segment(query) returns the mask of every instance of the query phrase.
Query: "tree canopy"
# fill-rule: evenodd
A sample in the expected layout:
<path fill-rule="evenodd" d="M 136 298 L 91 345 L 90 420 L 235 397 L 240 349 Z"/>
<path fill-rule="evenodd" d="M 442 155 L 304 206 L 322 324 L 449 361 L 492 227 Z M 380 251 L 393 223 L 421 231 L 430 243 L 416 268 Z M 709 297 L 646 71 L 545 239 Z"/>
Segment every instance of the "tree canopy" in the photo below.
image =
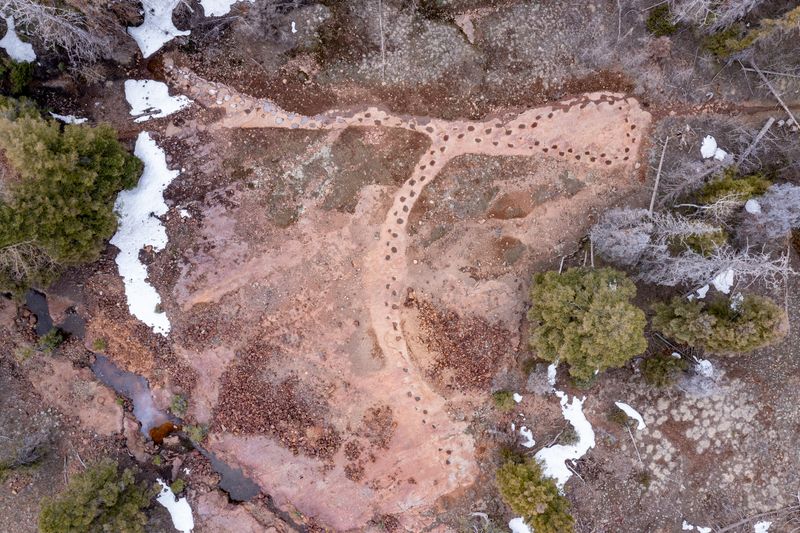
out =
<path fill-rule="evenodd" d="M 591 270 L 572 268 L 561 274 L 553 271 L 535 274 L 531 290 L 532 305 L 528 317 L 532 324 L 531 345 L 541 358 L 551 361 L 559 360 L 569 364 L 571 376 L 583 381 L 589 381 L 596 372 L 623 365 L 632 357 L 643 352 L 646 347 L 644 332 L 646 321 L 644 313 L 629 301 L 636 295 L 635 285 L 622 272 L 609 268 Z"/>

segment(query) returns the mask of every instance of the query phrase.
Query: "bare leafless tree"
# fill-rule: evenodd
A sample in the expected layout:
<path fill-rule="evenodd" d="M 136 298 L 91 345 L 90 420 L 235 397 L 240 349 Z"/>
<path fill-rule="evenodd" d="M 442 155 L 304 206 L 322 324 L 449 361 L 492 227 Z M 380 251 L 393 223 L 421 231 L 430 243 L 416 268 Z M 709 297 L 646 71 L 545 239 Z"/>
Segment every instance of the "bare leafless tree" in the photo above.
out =
<path fill-rule="evenodd" d="M 697 26 L 710 34 L 727 28 L 743 18 L 766 0 L 669 0 L 670 10 L 676 21 Z"/>
<path fill-rule="evenodd" d="M 20 285 L 29 283 L 29 280 L 34 280 L 57 272 L 59 265 L 50 255 L 47 251 L 30 241 L 25 241 L 8 245 L 0 248 L 0 284 Z"/>
<path fill-rule="evenodd" d="M 0 0 L 0 12 L 5 16 L 12 16 L 18 26 L 27 30 L 48 50 L 63 51 L 72 65 L 76 67 L 92 63 L 103 57 L 107 51 L 107 39 L 98 33 L 90 31 L 86 25 L 84 16 L 79 12 L 64 8 L 41 4 L 32 0 Z"/>
<path fill-rule="evenodd" d="M 791 229 L 800 227 L 800 186 L 786 183 L 771 186 L 764 195 L 756 199 L 762 210 L 758 213 L 753 213 L 746 217 L 739 226 L 739 232 L 747 241 L 763 242 L 774 240 L 785 239 Z"/>

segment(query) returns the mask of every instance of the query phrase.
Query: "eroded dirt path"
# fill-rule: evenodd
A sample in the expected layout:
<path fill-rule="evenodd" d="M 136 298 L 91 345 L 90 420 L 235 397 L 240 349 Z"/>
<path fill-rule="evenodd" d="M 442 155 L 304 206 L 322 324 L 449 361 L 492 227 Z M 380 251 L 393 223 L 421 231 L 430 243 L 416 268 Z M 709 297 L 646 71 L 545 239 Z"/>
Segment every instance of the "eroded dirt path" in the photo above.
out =
<path fill-rule="evenodd" d="M 613 93 L 592 93 L 553 105 L 478 121 L 453 121 L 394 114 L 376 107 L 342 111 L 333 110 L 312 117 L 284 111 L 268 99 L 258 99 L 237 93 L 227 86 L 205 80 L 184 69 L 167 66 L 169 78 L 179 91 L 206 107 L 225 111 L 223 117 L 205 128 L 272 128 L 318 130 L 337 130 L 352 127 L 378 126 L 405 129 L 425 134 L 430 140 L 430 145 L 410 176 L 396 192 L 376 240 L 365 258 L 364 286 L 367 306 L 379 345 L 388 360 L 384 370 L 360 386 L 386 392 L 383 399 L 394 410 L 397 429 L 386 457 L 378 459 L 385 472 L 415 474 L 417 482 L 392 491 L 394 496 L 385 499 L 384 511 L 403 511 L 431 503 L 439 496 L 471 483 L 475 476 L 472 438 L 465 433 L 466 423 L 451 420 L 444 399 L 431 388 L 410 357 L 401 322 L 401 306 L 409 287 L 406 251 L 408 218 L 423 189 L 451 159 L 466 154 L 481 154 L 495 156 L 542 156 L 556 158 L 590 168 L 632 170 L 645 131 L 652 117 L 634 99 Z M 382 388 L 381 383 L 393 383 L 391 387 Z M 352 506 L 359 497 L 354 492 Z M 348 501 L 345 493 L 338 501 Z"/>

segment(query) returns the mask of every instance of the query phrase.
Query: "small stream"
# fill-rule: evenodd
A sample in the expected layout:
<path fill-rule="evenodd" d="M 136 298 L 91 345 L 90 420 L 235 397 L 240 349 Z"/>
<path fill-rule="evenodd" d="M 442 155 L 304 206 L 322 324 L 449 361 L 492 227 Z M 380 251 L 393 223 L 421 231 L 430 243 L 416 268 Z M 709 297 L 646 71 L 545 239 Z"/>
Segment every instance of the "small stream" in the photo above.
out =
<path fill-rule="evenodd" d="M 132 402 L 134 415 L 141 425 L 141 432 L 149 439 L 149 430 L 166 422 L 181 423 L 181 420 L 158 408 L 153 400 L 148 381 L 142 376 L 119 368 L 116 364 L 103 354 L 95 353 L 95 361 L 91 364 L 91 368 L 98 380 Z M 219 487 L 229 495 L 230 500 L 237 502 L 247 501 L 258 495 L 261 491 L 260 487 L 243 473 L 242 469 L 235 469 L 218 458 L 215 454 L 199 444 L 192 442 L 193 446 L 210 461 L 213 470 L 221 476 Z M 38 291 L 31 290 L 26 293 L 25 303 L 27 308 L 37 317 L 36 334 L 41 337 L 50 332 L 53 326 L 46 295 Z M 81 340 L 85 332 L 85 320 L 73 310 L 68 310 L 65 321 L 57 328 Z"/>

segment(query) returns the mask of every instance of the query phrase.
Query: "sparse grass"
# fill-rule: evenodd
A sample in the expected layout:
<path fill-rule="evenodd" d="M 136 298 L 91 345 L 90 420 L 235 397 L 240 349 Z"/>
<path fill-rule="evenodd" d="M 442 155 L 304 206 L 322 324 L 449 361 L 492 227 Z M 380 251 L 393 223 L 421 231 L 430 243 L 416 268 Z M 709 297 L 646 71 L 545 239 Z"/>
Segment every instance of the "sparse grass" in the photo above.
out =
<path fill-rule="evenodd" d="M 102 338 L 98 338 L 93 341 L 92 346 L 92 347 L 94 351 L 104 352 L 107 348 L 107 343 L 106 339 Z"/>
<path fill-rule="evenodd" d="M 177 394 L 172 397 L 170 407 L 170 411 L 175 415 L 182 418 L 186 413 L 189 407 L 187 399 L 183 395 Z"/>
<path fill-rule="evenodd" d="M 15 359 L 19 362 L 23 362 L 25 361 L 35 354 L 35 350 L 30 346 L 22 346 L 15 349 L 14 353 Z"/>
<path fill-rule="evenodd" d="M 625 412 L 621 409 L 615 405 L 612 405 L 611 409 L 608 413 L 607 417 L 608 421 L 620 426 L 625 427 L 630 425 L 631 420 Z"/>
<path fill-rule="evenodd" d="M 207 426 L 200 424 L 196 425 L 188 425 L 184 427 L 184 432 L 189 438 L 193 442 L 199 443 L 203 441 L 207 434 L 208 430 Z"/>
<path fill-rule="evenodd" d="M 568 425 L 560 434 L 558 439 L 558 443 L 563 445 L 568 446 L 576 444 L 579 440 L 579 436 L 572 424 L 568 424 Z"/>
<path fill-rule="evenodd" d="M 688 369 L 689 365 L 688 361 L 682 358 L 673 357 L 669 354 L 664 353 L 645 359 L 642 363 L 640 369 L 643 377 L 648 384 L 661 388 L 672 385 L 680 373 Z"/>
<path fill-rule="evenodd" d="M 743 176 L 737 176 L 735 170 L 729 170 L 724 173 L 722 177 L 709 182 L 699 192 L 698 199 L 705 204 L 711 204 L 722 198 L 734 195 L 741 201 L 745 201 L 756 196 L 764 194 L 771 184 L 763 174 L 759 173 Z"/>
<path fill-rule="evenodd" d="M 635 473 L 633 477 L 635 481 L 641 485 L 646 489 L 649 488 L 652 481 L 652 476 L 647 470 L 642 470 L 636 473 Z"/>
<path fill-rule="evenodd" d="M 63 332 L 57 328 L 52 328 L 48 333 L 40 338 L 37 346 L 38 350 L 49 355 L 64 342 L 65 338 Z"/>
<path fill-rule="evenodd" d="M 163 458 L 159 455 L 155 455 L 152 460 L 152 463 L 156 466 L 161 466 L 163 463 Z"/>
<path fill-rule="evenodd" d="M 492 397 L 495 407 L 499 410 L 503 412 L 507 412 L 512 410 L 515 406 L 515 402 L 513 398 L 513 393 L 509 391 L 505 390 L 501 390 L 493 393 Z"/>

